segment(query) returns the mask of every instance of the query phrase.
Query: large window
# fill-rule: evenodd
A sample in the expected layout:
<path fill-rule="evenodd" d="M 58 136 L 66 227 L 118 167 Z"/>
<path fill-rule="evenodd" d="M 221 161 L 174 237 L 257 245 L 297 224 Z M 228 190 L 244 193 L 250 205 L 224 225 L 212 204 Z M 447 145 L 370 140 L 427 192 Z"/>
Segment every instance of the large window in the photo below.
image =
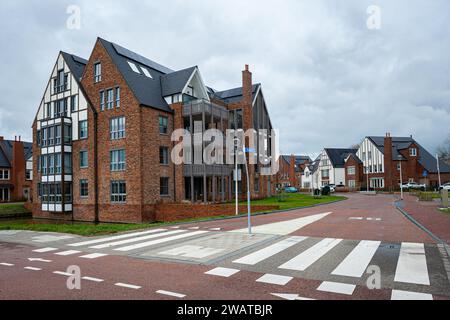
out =
<path fill-rule="evenodd" d="M 107 93 L 106 108 L 109 109 L 113 109 L 114 105 L 114 91 L 113 89 L 109 89 L 108 88 Z"/>
<path fill-rule="evenodd" d="M 322 177 L 323 179 L 328 178 L 329 178 L 329 171 L 330 170 L 326 169 L 321 171 Z"/>
<path fill-rule="evenodd" d="M 159 119 L 159 130 L 160 134 L 167 134 L 168 132 L 168 118 L 163 116 L 160 116 Z"/>
<path fill-rule="evenodd" d="M 102 112 L 105 108 L 105 93 L 104 91 L 100 91 L 100 109 Z"/>
<path fill-rule="evenodd" d="M 57 117 L 67 116 L 67 104 L 68 100 L 69 99 L 66 98 L 62 99 L 55 101 L 54 115 L 55 119 Z"/>
<path fill-rule="evenodd" d="M 88 166 L 88 152 L 86 151 L 80 151 L 80 168 L 87 168 Z"/>
<path fill-rule="evenodd" d="M 349 166 L 347 169 L 347 174 L 350 175 L 355 175 L 355 166 Z"/>
<path fill-rule="evenodd" d="M 349 180 L 348 183 L 348 187 L 353 189 L 354 188 L 356 187 L 356 181 L 354 180 Z"/>
<path fill-rule="evenodd" d="M 169 178 L 167 177 L 161 177 L 160 180 L 160 194 L 161 196 L 165 196 L 169 195 Z"/>
<path fill-rule="evenodd" d="M 10 170 L 8 169 L 2 169 L 4 170 L 0 170 L 0 180 L 9 180 L 10 178 Z"/>
<path fill-rule="evenodd" d="M 120 91 L 120 87 L 116 87 L 115 90 L 115 105 L 118 109 L 120 106 L 120 95 L 121 97 Z"/>
<path fill-rule="evenodd" d="M 88 188 L 88 181 L 87 179 L 84 179 L 80 180 L 80 197 L 84 198 L 89 196 Z"/>
<path fill-rule="evenodd" d="M 82 139 L 86 139 L 88 136 L 88 125 L 87 120 L 84 120 L 79 122 L 79 138 Z"/>
<path fill-rule="evenodd" d="M 61 183 L 39 183 L 38 186 L 38 194 L 40 198 L 43 203 L 62 203 L 63 195 L 65 203 L 72 203 L 72 187 L 71 183 L 64 183 L 64 194 L 62 188 L 63 187 Z"/>
<path fill-rule="evenodd" d="M 65 174 L 72 174 L 72 157 L 70 153 L 65 153 L 64 156 L 64 166 Z"/>
<path fill-rule="evenodd" d="M 110 151 L 110 170 L 113 171 L 124 171 L 126 166 L 125 151 L 125 150 L 121 149 L 123 150 L 114 150 Z"/>
<path fill-rule="evenodd" d="M 102 79 L 102 72 L 101 63 L 95 63 L 94 66 L 94 83 L 97 83 L 101 81 Z"/>
<path fill-rule="evenodd" d="M 64 70 L 59 70 L 57 76 L 54 80 L 54 93 L 59 93 L 64 91 L 68 89 L 68 74 L 66 74 L 65 75 Z"/>
<path fill-rule="evenodd" d="M 125 126 L 126 120 L 125 122 L 125 117 L 117 117 L 119 118 L 114 118 L 110 119 L 110 138 L 111 140 L 115 140 L 125 138 Z"/>
<path fill-rule="evenodd" d="M 169 151 L 168 147 L 160 147 L 160 164 L 164 165 L 168 165 L 169 163 Z"/>
<path fill-rule="evenodd" d="M 71 106 L 71 111 L 72 113 L 76 111 L 77 111 L 78 107 L 77 105 L 78 97 L 77 95 L 72 95 L 70 99 L 71 103 L 70 102 Z"/>
<path fill-rule="evenodd" d="M 111 181 L 110 191 L 111 197 L 111 202 L 114 203 L 125 203 L 126 201 L 126 182 L 124 181 Z"/>
<path fill-rule="evenodd" d="M 54 127 L 55 143 L 56 145 L 60 145 L 61 143 L 61 125 L 58 125 Z"/>
<path fill-rule="evenodd" d="M 0 188 L 0 202 L 6 202 L 10 201 L 10 190 L 7 188 Z"/>
<path fill-rule="evenodd" d="M 62 170 L 61 166 L 62 162 L 61 161 L 61 153 L 56 153 L 58 154 L 54 154 L 55 162 L 55 174 L 61 174 Z"/>

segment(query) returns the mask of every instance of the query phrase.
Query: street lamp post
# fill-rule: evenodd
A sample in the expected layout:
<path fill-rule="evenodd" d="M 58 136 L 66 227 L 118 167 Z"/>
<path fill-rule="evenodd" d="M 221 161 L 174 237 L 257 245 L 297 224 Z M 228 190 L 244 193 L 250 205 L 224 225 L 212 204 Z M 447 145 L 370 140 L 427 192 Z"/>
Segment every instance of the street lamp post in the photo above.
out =
<path fill-rule="evenodd" d="M 440 155 L 436 154 L 437 164 L 438 177 L 438 181 L 439 185 L 438 186 L 438 190 L 441 186 L 441 178 L 440 171 L 439 156 Z"/>
<path fill-rule="evenodd" d="M 246 151 L 251 152 L 250 148 L 246 149 L 244 144 L 241 152 L 243 152 L 245 166 L 247 182 L 247 199 L 248 221 L 248 232 L 250 236 L 252 232 L 251 227 L 251 198 L 248 166 L 246 156 Z M 240 214 L 239 213 L 238 208 L 238 176 L 237 163 L 238 149 L 238 145 L 241 141 L 237 138 L 234 139 L 235 145 L 235 165 L 236 187 L 236 215 Z"/>
<path fill-rule="evenodd" d="M 239 214 L 238 191 L 238 147 L 239 139 L 235 138 L 234 140 L 235 148 L 235 170 L 234 174 L 235 184 L 235 212 L 236 216 L 240 215 Z"/>

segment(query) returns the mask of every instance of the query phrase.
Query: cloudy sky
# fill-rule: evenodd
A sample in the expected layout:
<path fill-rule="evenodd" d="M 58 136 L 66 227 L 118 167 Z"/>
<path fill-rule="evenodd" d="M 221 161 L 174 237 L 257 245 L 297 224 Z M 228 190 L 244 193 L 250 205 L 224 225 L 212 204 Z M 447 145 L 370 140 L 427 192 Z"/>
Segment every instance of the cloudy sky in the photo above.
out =
<path fill-rule="evenodd" d="M 125 1 L 61 0 L 44 1 L 0 0 L 0 134 L 10 139 L 17 135 L 30 140 L 32 122 L 59 49 L 88 58 L 97 36 L 117 43 L 171 68 L 175 69 L 198 65 L 206 84 L 220 90 L 241 86 L 241 71 L 246 63 L 250 64 L 255 82 L 261 82 L 273 124 L 281 133 L 281 152 L 316 155 L 324 147 L 347 147 L 359 142 L 367 135 L 412 135 L 432 152 L 450 134 L 450 2 L 446 0 L 421 1 L 381 0 L 347 0 L 343 1 L 323 0 L 262 1 L 206 0 Z M 81 29 L 67 29 L 67 8 L 72 5 L 80 7 Z M 373 4 L 381 10 L 380 21 L 374 11 L 367 10 Z M 380 28 L 373 28 L 379 20 Z"/>

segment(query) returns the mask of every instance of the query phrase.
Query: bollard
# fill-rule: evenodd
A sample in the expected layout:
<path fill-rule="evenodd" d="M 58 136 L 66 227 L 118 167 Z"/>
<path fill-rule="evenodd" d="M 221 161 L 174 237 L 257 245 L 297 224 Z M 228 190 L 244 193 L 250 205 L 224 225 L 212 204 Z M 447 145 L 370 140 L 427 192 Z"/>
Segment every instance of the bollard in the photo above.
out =
<path fill-rule="evenodd" d="M 442 203 L 442 207 L 447 208 L 449 207 L 448 190 L 446 189 L 442 189 L 441 191 Z"/>

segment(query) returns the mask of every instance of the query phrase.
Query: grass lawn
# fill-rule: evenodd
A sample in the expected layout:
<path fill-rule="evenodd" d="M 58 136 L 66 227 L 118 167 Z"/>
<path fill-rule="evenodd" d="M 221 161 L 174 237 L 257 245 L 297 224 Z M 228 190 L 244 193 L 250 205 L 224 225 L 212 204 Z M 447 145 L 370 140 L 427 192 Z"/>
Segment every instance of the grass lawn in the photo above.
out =
<path fill-rule="evenodd" d="M 136 224 L 110 224 L 106 223 L 96 225 L 88 223 L 81 223 L 61 222 L 49 223 L 37 220 L 27 220 L 5 221 L 0 221 L 0 230 L 24 230 L 46 232 L 51 232 L 75 234 L 85 236 L 95 236 L 149 228 L 165 225 L 175 224 L 173 223 L 158 223 Z M 330 196 L 315 198 L 309 195 L 299 194 L 286 194 L 283 201 L 279 201 L 278 197 L 274 197 L 261 200 L 251 201 L 255 205 L 278 205 L 281 210 L 297 208 L 347 199 L 345 197 L 339 196 Z M 177 222 L 195 222 L 207 220 L 209 218 L 195 218 Z M 215 219 L 225 218 L 227 216 L 216 216 Z"/>
<path fill-rule="evenodd" d="M 450 209 L 438 209 L 442 212 L 445 213 L 450 214 Z"/>
<path fill-rule="evenodd" d="M 282 196 L 283 200 L 281 202 L 277 196 L 260 200 L 251 201 L 253 205 L 276 205 L 280 206 L 280 210 L 285 210 L 289 209 L 298 208 L 331 202 L 346 199 L 345 197 L 341 196 L 322 196 L 318 198 L 315 198 L 310 195 L 304 194 L 285 194 Z M 243 202 L 240 204 L 244 204 L 247 202 Z"/>
<path fill-rule="evenodd" d="M 24 207 L 24 203 L 3 203 L 5 204 L 0 204 L 0 215 L 13 214 L 25 213 L 30 212 Z"/>

